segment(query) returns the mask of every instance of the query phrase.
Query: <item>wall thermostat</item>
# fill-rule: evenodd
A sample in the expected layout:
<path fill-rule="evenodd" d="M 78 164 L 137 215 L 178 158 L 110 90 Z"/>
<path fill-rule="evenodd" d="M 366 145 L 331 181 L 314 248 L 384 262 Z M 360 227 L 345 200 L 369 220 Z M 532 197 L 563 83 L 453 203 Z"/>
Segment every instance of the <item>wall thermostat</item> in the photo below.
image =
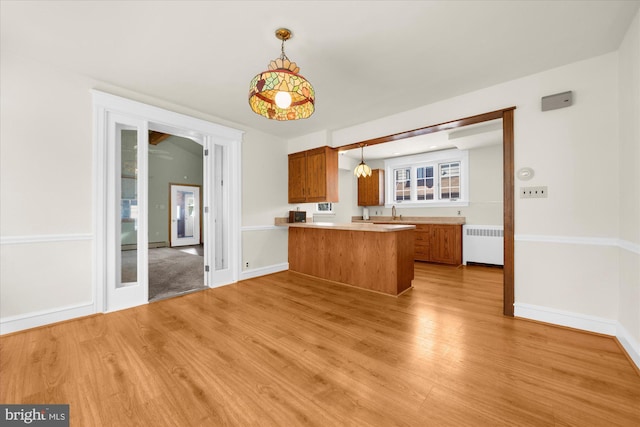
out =
<path fill-rule="evenodd" d="M 541 110 L 544 111 L 552 110 L 567 107 L 572 105 L 573 98 L 572 91 L 565 92 L 547 96 L 541 98 Z"/>

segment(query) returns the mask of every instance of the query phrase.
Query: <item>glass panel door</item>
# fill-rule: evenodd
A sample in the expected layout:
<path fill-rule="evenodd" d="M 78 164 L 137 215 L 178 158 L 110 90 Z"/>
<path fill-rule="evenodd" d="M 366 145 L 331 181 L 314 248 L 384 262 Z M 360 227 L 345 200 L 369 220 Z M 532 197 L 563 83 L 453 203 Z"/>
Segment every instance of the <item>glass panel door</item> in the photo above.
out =
<path fill-rule="evenodd" d="M 228 268 L 228 261 L 227 228 L 225 214 L 225 205 L 224 180 L 225 172 L 224 168 L 225 160 L 225 148 L 221 145 L 214 145 L 214 189 L 213 205 L 215 216 L 215 227 L 214 231 L 215 241 L 215 271 L 224 270 Z"/>
<path fill-rule="evenodd" d="M 107 283 L 106 302 L 107 312 L 146 303 L 148 270 L 147 265 L 148 249 L 146 205 L 147 183 L 146 171 L 148 136 L 145 122 L 110 113 L 107 130 L 108 140 L 107 154 L 112 160 L 115 168 L 109 171 L 107 229 Z"/>
<path fill-rule="evenodd" d="M 134 284 L 138 281 L 138 247 L 138 193 L 137 189 L 138 183 L 138 165 L 137 158 L 138 134 L 137 130 L 119 126 L 118 130 L 120 142 L 120 155 L 121 159 L 120 166 L 120 254 L 121 260 L 120 279 L 117 284 L 118 287 Z"/>

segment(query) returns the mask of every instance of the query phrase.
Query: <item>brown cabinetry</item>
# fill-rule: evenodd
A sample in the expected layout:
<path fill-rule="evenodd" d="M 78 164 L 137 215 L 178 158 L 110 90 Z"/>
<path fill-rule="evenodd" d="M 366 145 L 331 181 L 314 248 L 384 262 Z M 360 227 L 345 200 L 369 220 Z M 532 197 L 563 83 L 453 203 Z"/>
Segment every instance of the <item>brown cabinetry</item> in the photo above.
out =
<path fill-rule="evenodd" d="M 430 235 L 430 262 L 460 265 L 462 262 L 462 225 L 446 225 L 438 224 L 436 225 L 430 225 L 431 230 Z"/>
<path fill-rule="evenodd" d="M 289 203 L 317 202 L 338 202 L 338 151 L 328 146 L 302 152 L 290 154 L 288 162 L 288 171 L 289 175 L 288 188 L 288 199 Z"/>
<path fill-rule="evenodd" d="M 462 225 L 458 224 L 416 224 L 415 237 L 415 260 L 422 261 L 454 265 L 458 265 L 462 264 Z"/>
<path fill-rule="evenodd" d="M 424 261 L 431 261 L 430 248 L 430 226 L 426 224 L 416 224 L 415 239 L 415 254 L 414 256 L 415 260 Z"/>
<path fill-rule="evenodd" d="M 379 206 L 384 205 L 384 170 L 376 169 L 372 171 L 372 176 L 368 177 L 362 177 L 358 178 L 358 206 Z"/>

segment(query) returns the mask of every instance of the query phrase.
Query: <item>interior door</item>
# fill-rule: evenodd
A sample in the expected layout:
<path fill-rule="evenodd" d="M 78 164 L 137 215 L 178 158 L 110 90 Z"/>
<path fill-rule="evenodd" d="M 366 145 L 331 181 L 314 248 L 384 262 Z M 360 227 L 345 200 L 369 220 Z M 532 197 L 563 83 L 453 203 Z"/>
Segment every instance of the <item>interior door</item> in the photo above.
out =
<path fill-rule="evenodd" d="M 176 185 L 172 184 L 170 189 L 171 195 L 171 215 L 170 228 L 171 238 L 170 247 L 193 245 L 200 245 L 200 187 L 188 185 Z"/>
<path fill-rule="evenodd" d="M 107 217 L 107 278 L 106 307 L 109 312 L 142 304 L 147 301 L 147 280 L 148 274 L 147 261 L 147 180 L 146 176 L 147 158 L 146 147 L 148 143 L 146 122 L 114 114 L 110 114 L 107 127 L 108 149 L 107 154 L 115 166 L 109 173 L 109 207 Z"/>

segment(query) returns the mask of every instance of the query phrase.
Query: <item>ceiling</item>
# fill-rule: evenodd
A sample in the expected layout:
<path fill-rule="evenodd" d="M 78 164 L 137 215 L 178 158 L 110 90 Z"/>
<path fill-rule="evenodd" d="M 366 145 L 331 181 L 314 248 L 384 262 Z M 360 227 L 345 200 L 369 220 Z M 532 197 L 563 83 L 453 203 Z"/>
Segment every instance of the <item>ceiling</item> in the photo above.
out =
<path fill-rule="evenodd" d="M 433 151 L 455 148 L 462 150 L 467 150 L 502 144 L 503 140 L 502 120 L 498 119 L 473 125 L 468 125 L 463 128 L 456 128 L 390 142 L 369 146 L 365 146 L 363 151 L 359 148 L 345 151 L 340 153 L 354 159 L 359 160 L 364 156 L 365 161 L 376 160 L 398 157 Z"/>
<path fill-rule="evenodd" d="M 0 2 L 0 35 L 2 62 L 21 55 L 90 77 L 100 82 L 133 91 L 224 119 L 244 128 L 252 128 L 287 139 L 323 130 L 339 129 L 414 108 L 482 88 L 616 50 L 639 6 L 640 1 L 296 1 L 285 2 L 271 1 L 67 1 L 8 2 Z M 292 29 L 294 37 L 285 44 L 286 55 L 297 64 L 316 90 L 316 113 L 308 119 L 291 122 L 273 122 L 250 111 L 247 96 L 250 80 L 280 54 L 280 44 L 273 32 L 282 26 Z"/>

